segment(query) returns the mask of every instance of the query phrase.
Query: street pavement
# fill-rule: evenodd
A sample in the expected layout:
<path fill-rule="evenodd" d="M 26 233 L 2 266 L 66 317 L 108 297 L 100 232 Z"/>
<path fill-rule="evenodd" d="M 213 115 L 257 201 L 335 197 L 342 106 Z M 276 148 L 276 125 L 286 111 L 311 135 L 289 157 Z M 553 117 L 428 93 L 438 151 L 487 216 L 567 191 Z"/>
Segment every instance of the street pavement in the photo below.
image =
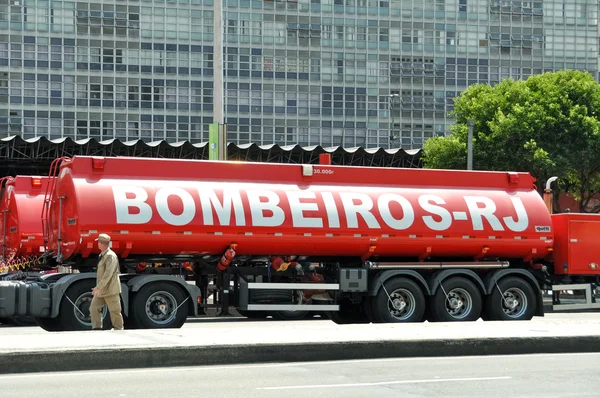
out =
<path fill-rule="evenodd" d="M 411 358 L 317 362 L 198 367 L 150 368 L 133 370 L 69 372 L 9 375 L 0 375 L 0 397 L 22 398 L 39 396 L 42 391 L 45 398 L 92 397 L 163 397 L 194 398 L 204 395 L 220 397 L 370 397 L 512 397 L 599 397 L 597 376 L 600 365 L 600 353 L 588 354 L 554 354 L 464 357 Z"/>
<path fill-rule="evenodd" d="M 503 322 L 435 323 L 338 325 L 327 319 L 295 321 L 259 321 L 242 318 L 205 318 L 191 319 L 180 329 L 165 329 L 110 331 L 47 332 L 38 327 L 8 327 L 0 329 L 0 374 L 63 370 L 98 370 L 124 368 L 246 364 L 253 363 L 317 361 L 384 358 L 515 354 L 600 352 L 600 316 L 596 313 L 552 313 L 529 321 L 517 322 Z"/>
<path fill-rule="evenodd" d="M 596 336 L 600 334 L 600 317 L 598 313 L 552 313 L 542 317 L 534 317 L 531 321 L 517 322 L 486 322 L 479 320 L 475 322 L 368 324 L 338 325 L 327 319 L 319 319 L 296 321 L 252 320 L 245 318 L 203 318 L 189 319 L 181 329 L 156 329 L 112 331 L 47 332 L 38 327 L 12 327 L 0 328 L 0 354 L 5 353 L 43 350 L 47 352 L 69 350 L 144 347 L 187 347 L 193 344 L 214 346 L 222 345 L 314 342 L 333 342 L 380 341 L 389 339 L 407 341 L 446 338 L 452 339 L 510 337 Z"/>

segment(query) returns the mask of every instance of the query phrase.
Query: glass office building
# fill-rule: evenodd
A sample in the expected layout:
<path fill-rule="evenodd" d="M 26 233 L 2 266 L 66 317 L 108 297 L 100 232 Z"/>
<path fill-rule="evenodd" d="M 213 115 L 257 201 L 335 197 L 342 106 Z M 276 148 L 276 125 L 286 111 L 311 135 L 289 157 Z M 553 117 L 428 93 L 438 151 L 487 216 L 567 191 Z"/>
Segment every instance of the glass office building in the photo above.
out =
<path fill-rule="evenodd" d="M 538 1 L 466 0 L 224 0 L 225 113 L 229 140 L 238 143 L 324 145 L 419 148 L 427 138 L 448 132 L 452 120 L 447 117 L 455 97 L 471 83 L 493 83 L 507 77 L 519 78 L 564 68 L 588 70 L 596 77 L 598 69 L 598 0 L 550 0 Z M 206 141 L 213 108 L 213 0 L 81 0 L 0 0 L 0 130 L 30 138 L 34 136 L 133 140 Z"/>

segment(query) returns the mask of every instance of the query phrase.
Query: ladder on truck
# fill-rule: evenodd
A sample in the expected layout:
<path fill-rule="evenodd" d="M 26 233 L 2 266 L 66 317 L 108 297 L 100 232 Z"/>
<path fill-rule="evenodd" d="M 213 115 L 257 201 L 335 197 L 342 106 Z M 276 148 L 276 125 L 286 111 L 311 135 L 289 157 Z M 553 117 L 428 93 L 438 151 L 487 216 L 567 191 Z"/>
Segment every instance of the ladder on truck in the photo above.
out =
<path fill-rule="evenodd" d="M 42 208 L 41 217 L 43 235 L 44 255 L 45 257 L 48 253 L 48 245 L 50 234 L 52 220 L 49 220 L 50 209 L 55 199 L 55 193 L 57 177 L 60 170 L 61 163 L 66 160 L 70 160 L 70 157 L 62 157 L 54 160 L 51 164 L 49 172 L 49 179 L 44 196 L 44 200 Z M 57 260 L 60 264 L 61 236 L 61 222 L 62 216 L 60 216 L 58 221 L 57 252 Z M 62 198 L 60 198 L 61 203 L 59 208 L 62 214 Z"/>

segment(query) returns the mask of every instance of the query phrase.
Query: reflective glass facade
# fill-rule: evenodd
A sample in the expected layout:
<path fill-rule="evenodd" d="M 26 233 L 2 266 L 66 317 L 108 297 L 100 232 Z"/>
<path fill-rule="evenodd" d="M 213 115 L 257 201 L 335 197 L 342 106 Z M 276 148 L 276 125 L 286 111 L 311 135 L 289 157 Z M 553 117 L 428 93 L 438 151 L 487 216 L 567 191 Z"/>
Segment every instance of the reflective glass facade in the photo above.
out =
<path fill-rule="evenodd" d="M 427 138 L 447 132 L 452 121 L 446 115 L 452 108 L 452 99 L 470 84 L 480 82 L 493 83 L 507 77 L 520 78 L 568 67 L 598 73 L 598 0 L 546 0 L 542 2 L 494 0 L 304 0 L 273 1 L 224 0 L 225 117 L 228 124 L 229 140 L 237 143 L 365 146 L 419 148 Z M 207 141 L 213 106 L 213 0 L 77 1 L 41 0 L 0 0 L 0 130 L 30 138 L 35 136 L 134 140 Z"/>

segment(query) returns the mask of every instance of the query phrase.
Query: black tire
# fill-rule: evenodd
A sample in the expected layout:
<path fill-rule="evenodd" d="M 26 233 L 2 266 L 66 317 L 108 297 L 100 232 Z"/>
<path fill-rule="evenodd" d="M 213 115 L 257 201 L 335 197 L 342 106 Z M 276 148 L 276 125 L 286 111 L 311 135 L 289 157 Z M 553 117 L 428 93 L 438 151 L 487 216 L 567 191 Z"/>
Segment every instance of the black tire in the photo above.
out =
<path fill-rule="evenodd" d="M 254 304 L 290 304 L 294 302 L 294 295 L 292 291 L 281 290 L 277 289 L 265 289 L 263 290 L 252 290 L 250 293 L 250 302 Z"/>
<path fill-rule="evenodd" d="M 340 325 L 347 324 L 359 324 L 370 323 L 365 312 L 364 312 L 362 304 L 356 304 L 347 299 L 342 299 L 339 303 L 339 311 L 327 311 L 326 316 L 335 323 Z"/>
<path fill-rule="evenodd" d="M 309 311 L 304 311 L 300 310 L 296 311 L 290 311 L 292 310 L 288 311 L 276 311 L 272 313 L 273 318 L 279 320 L 301 320 L 307 318 L 311 312 Z"/>
<path fill-rule="evenodd" d="M 487 297 L 486 304 L 486 318 L 492 320 L 514 321 L 523 320 L 531 320 L 535 313 L 537 305 L 536 298 L 536 293 L 530 284 L 520 278 L 512 276 L 508 276 L 501 279 L 493 286 L 491 294 Z M 502 291 L 503 295 L 499 292 Z"/>
<path fill-rule="evenodd" d="M 64 330 L 68 331 L 91 330 L 92 328 L 90 313 L 90 306 L 92 299 L 92 288 L 96 286 L 96 281 L 92 279 L 87 279 L 76 282 L 68 288 L 60 303 L 59 313 L 57 318 Z M 112 324 L 110 318 L 107 307 L 103 307 L 103 329 L 108 329 L 112 328 Z M 75 309 L 76 306 L 79 310 Z"/>
<path fill-rule="evenodd" d="M 135 321 L 132 317 L 131 313 L 131 309 L 129 312 L 129 316 L 127 316 L 127 317 L 123 315 L 124 329 L 128 330 L 137 329 L 138 329 L 138 327 L 135 323 Z"/>
<path fill-rule="evenodd" d="M 301 310 L 289 310 L 287 311 L 276 311 L 271 313 L 274 319 L 281 320 L 300 320 L 313 318 L 313 317 L 317 313 L 313 311 Z M 306 304 L 313 304 L 311 299 L 309 299 Z"/>
<path fill-rule="evenodd" d="M 146 284 L 135 294 L 132 304 L 132 311 L 130 315 L 133 319 L 135 325 L 141 329 L 180 328 L 185 322 L 188 314 L 189 302 L 179 306 L 187 298 L 181 288 L 171 283 L 159 282 Z M 175 312 L 172 311 L 179 307 Z M 161 309 L 160 306 L 166 307 Z"/>
<path fill-rule="evenodd" d="M 17 326 L 23 326 L 21 327 L 30 326 L 37 326 L 37 322 L 36 322 L 35 318 L 34 318 L 30 316 L 17 316 L 15 317 L 11 317 L 11 321 Z"/>
<path fill-rule="evenodd" d="M 265 311 L 249 311 L 239 310 L 240 309 L 236 310 L 244 317 L 251 319 L 266 319 L 269 314 Z"/>
<path fill-rule="evenodd" d="M 463 277 L 451 277 L 441 282 L 440 286 L 430 300 L 431 320 L 439 322 L 455 322 L 460 321 L 464 322 L 475 321 L 480 317 L 482 309 L 482 297 L 480 292 L 476 285 L 471 281 Z"/>
<path fill-rule="evenodd" d="M 255 290 L 250 292 L 250 301 L 254 304 L 292 304 L 294 301 L 294 294 L 290 291 L 274 289 L 267 289 L 263 290 Z M 302 319 L 308 315 L 308 311 L 237 311 L 245 317 L 253 319 L 264 319 L 271 315 L 274 319 L 283 320 L 297 320 Z"/>
<path fill-rule="evenodd" d="M 373 304 L 375 300 L 375 297 L 368 296 L 363 298 L 363 311 L 369 323 L 378 323 L 377 319 L 375 316 L 375 312 Z"/>
<path fill-rule="evenodd" d="M 396 277 L 388 279 L 379 290 L 372 303 L 373 315 L 377 322 L 382 323 L 397 323 L 418 322 L 422 321 L 426 307 L 426 301 L 421 288 L 413 280 L 403 277 Z M 398 301 L 398 305 L 404 304 L 409 309 L 399 308 L 394 308 L 392 303 L 390 303 L 390 296 L 392 300 Z M 392 315 L 392 311 L 396 313 Z"/>
<path fill-rule="evenodd" d="M 37 325 L 38 325 L 43 329 L 50 332 L 62 331 L 63 329 L 61 324 L 60 323 L 58 318 L 36 318 Z"/>

